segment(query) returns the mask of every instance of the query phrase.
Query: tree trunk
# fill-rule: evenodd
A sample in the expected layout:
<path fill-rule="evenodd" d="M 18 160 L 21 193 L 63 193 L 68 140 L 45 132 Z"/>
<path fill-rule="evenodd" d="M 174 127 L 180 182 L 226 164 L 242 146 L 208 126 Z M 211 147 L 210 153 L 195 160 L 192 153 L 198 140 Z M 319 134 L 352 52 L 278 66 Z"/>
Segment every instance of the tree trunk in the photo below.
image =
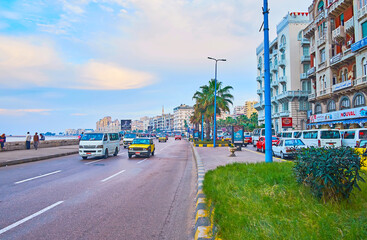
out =
<path fill-rule="evenodd" d="M 209 140 L 210 140 L 210 131 L 211 133 L 210 122 L 208 121 L 206 121 L 206 139 Z"/>

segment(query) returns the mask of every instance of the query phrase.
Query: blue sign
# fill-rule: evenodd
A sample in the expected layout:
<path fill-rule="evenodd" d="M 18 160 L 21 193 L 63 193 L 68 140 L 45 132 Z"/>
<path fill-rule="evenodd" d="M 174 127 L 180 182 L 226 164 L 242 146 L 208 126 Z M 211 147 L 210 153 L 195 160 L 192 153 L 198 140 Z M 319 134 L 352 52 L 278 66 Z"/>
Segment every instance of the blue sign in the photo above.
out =
<path fill-rule="evenodd" d="M 367 37 L 366 37 L 361 40 L 353 44 L 352 44 L 351 48 L 352 52 L 355 52 L 364 47 L 367 46 Z"/>
<path fill-rule="evenodd" d="M 232 129 L 232 143 L 241 143 L 241 145 L 244 141 L 244 127 L 242 126 L 233 126 Z"/>

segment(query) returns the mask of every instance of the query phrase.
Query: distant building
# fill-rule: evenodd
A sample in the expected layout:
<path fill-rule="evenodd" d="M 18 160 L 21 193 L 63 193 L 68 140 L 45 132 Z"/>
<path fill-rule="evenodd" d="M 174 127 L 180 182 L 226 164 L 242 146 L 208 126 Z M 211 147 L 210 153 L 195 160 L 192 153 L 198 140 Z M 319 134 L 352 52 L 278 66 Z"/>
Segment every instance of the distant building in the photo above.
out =
<path fill-rule="evenodd" d="M 132 123 L 132 131 L 144 131 L 144 125 L 143 121 L 139 120 L 133 120 Z"/>
<path fill-rule="evenodd" d="M 96 132 L 120 132 L 121 130 L 121 124 L 119 120 L 117 119 L 113 121 L 112 122 L 112 118 L 109 116 L 108 116 L 101 119 L 96 123 Z"/>
<path fill-rule="evenodd" d="M 230 112 L 223 112 L 219 115 L 217 115 L 217 120 L 225 120 L 229 117 L 233 117 L 230 115 Z"/>
<path fill-rule="evenodd" d="M 255 104 L 257 104 L 257 101 L 246 101 L 245 104 L 244 109 L 245 107 L 244 113 L 245 111 L 245 114 L 249 119 L 253 113 L 257 113 L 257 111 L 254 107 Z"/>
<path fill-rule="evenodd" d="M 235 117 L 238 116 L 245 115 L 245 106 L 236 106 L 235 108 L 234 106 L 234 110 L 233 114 Z"/>
<path fill-rule="evenodd" d="M 170 114 L 163 114 L 158 116 L 150 118 L 149 126 L 151 126 L 152 130 L 156 130 L 170 132 L 174 130 L 174 115 Z"/>
<path fill-rule="evenodd" d="M 192 115 L 194 111 L 194 108 L 185 104 L 181 104 L 181 105 L 175 108 L 174 109 L 174 131 L 182 132 L 186 132 L 185 124 L 187 124 L 187 126 L 190 126 L 191 125 L 190 118 Z"/>
<path fill-rule="evenodd" d="M 81 135 L 83 133 L 90 132 L 94 132 L 94 130 L 92 129 L 66 129 L 65 131 L 65 135 L 70 136 L 74 136 Z"/>

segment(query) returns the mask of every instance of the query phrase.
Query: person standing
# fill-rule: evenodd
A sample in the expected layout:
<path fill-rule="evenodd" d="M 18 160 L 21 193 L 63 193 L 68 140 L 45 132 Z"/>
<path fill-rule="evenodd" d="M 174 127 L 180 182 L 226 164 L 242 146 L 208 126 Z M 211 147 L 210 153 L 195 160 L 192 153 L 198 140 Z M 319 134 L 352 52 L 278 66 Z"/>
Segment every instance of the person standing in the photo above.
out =
<path fill-rule="evenodd" d="M 4 147 L 6 140 L 6 135 L 4 134 L 3 133 L 0 137 L 0 138 L 1 151 L 5 150 L 4 149 Z"/>
<path fill-rule="evenodd" d="M 27 132 L 26 139 L 26 149 L 30 149 L 30 147 L 32 136 L 31 138 L 30 132 Z"/>
<path fill-rule="evenodd" d="M 40 141 L 45 141 L 45 137 L 41 132 L 40 135 Z"/>
<path fill-rule="evenodd" d="M 33 138 L 33 142 L 35 150 L 39 149 L 38 148 L 39 142 L 39 137 L 37 132 L 36 132 Z"/>

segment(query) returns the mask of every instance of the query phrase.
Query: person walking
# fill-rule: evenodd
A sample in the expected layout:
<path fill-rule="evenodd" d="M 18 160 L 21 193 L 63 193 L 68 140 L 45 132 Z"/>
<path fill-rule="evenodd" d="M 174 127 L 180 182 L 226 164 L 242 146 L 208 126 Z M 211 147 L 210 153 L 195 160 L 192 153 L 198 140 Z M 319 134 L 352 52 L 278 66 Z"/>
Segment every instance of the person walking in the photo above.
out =
<path fill-rule="evenodd" d="M 1 151 L 5 150 L 4 149 L 4 147 L 6 140 L 6 135 L 3 133 L 0 137 L 0 138 Z"/>
<path fill-rule="evenodd" d="M 31 138 L 30 132 L 27 132 L 26 139 L 26 149 L 30 149 L 30 147 L 32 136 Z"/>
<path fill-rule="evenodd" d="M 38 148 L 39 142 L 40 141 L 39 138 L 37 131 L 33 137 L 33 142 L 35 150 L 39 149 Z"/>
<path fill-rule="evenodd" d="M 45 141 L 45 137 L 41 132 L 40 135 L 40 141 Z"/>

